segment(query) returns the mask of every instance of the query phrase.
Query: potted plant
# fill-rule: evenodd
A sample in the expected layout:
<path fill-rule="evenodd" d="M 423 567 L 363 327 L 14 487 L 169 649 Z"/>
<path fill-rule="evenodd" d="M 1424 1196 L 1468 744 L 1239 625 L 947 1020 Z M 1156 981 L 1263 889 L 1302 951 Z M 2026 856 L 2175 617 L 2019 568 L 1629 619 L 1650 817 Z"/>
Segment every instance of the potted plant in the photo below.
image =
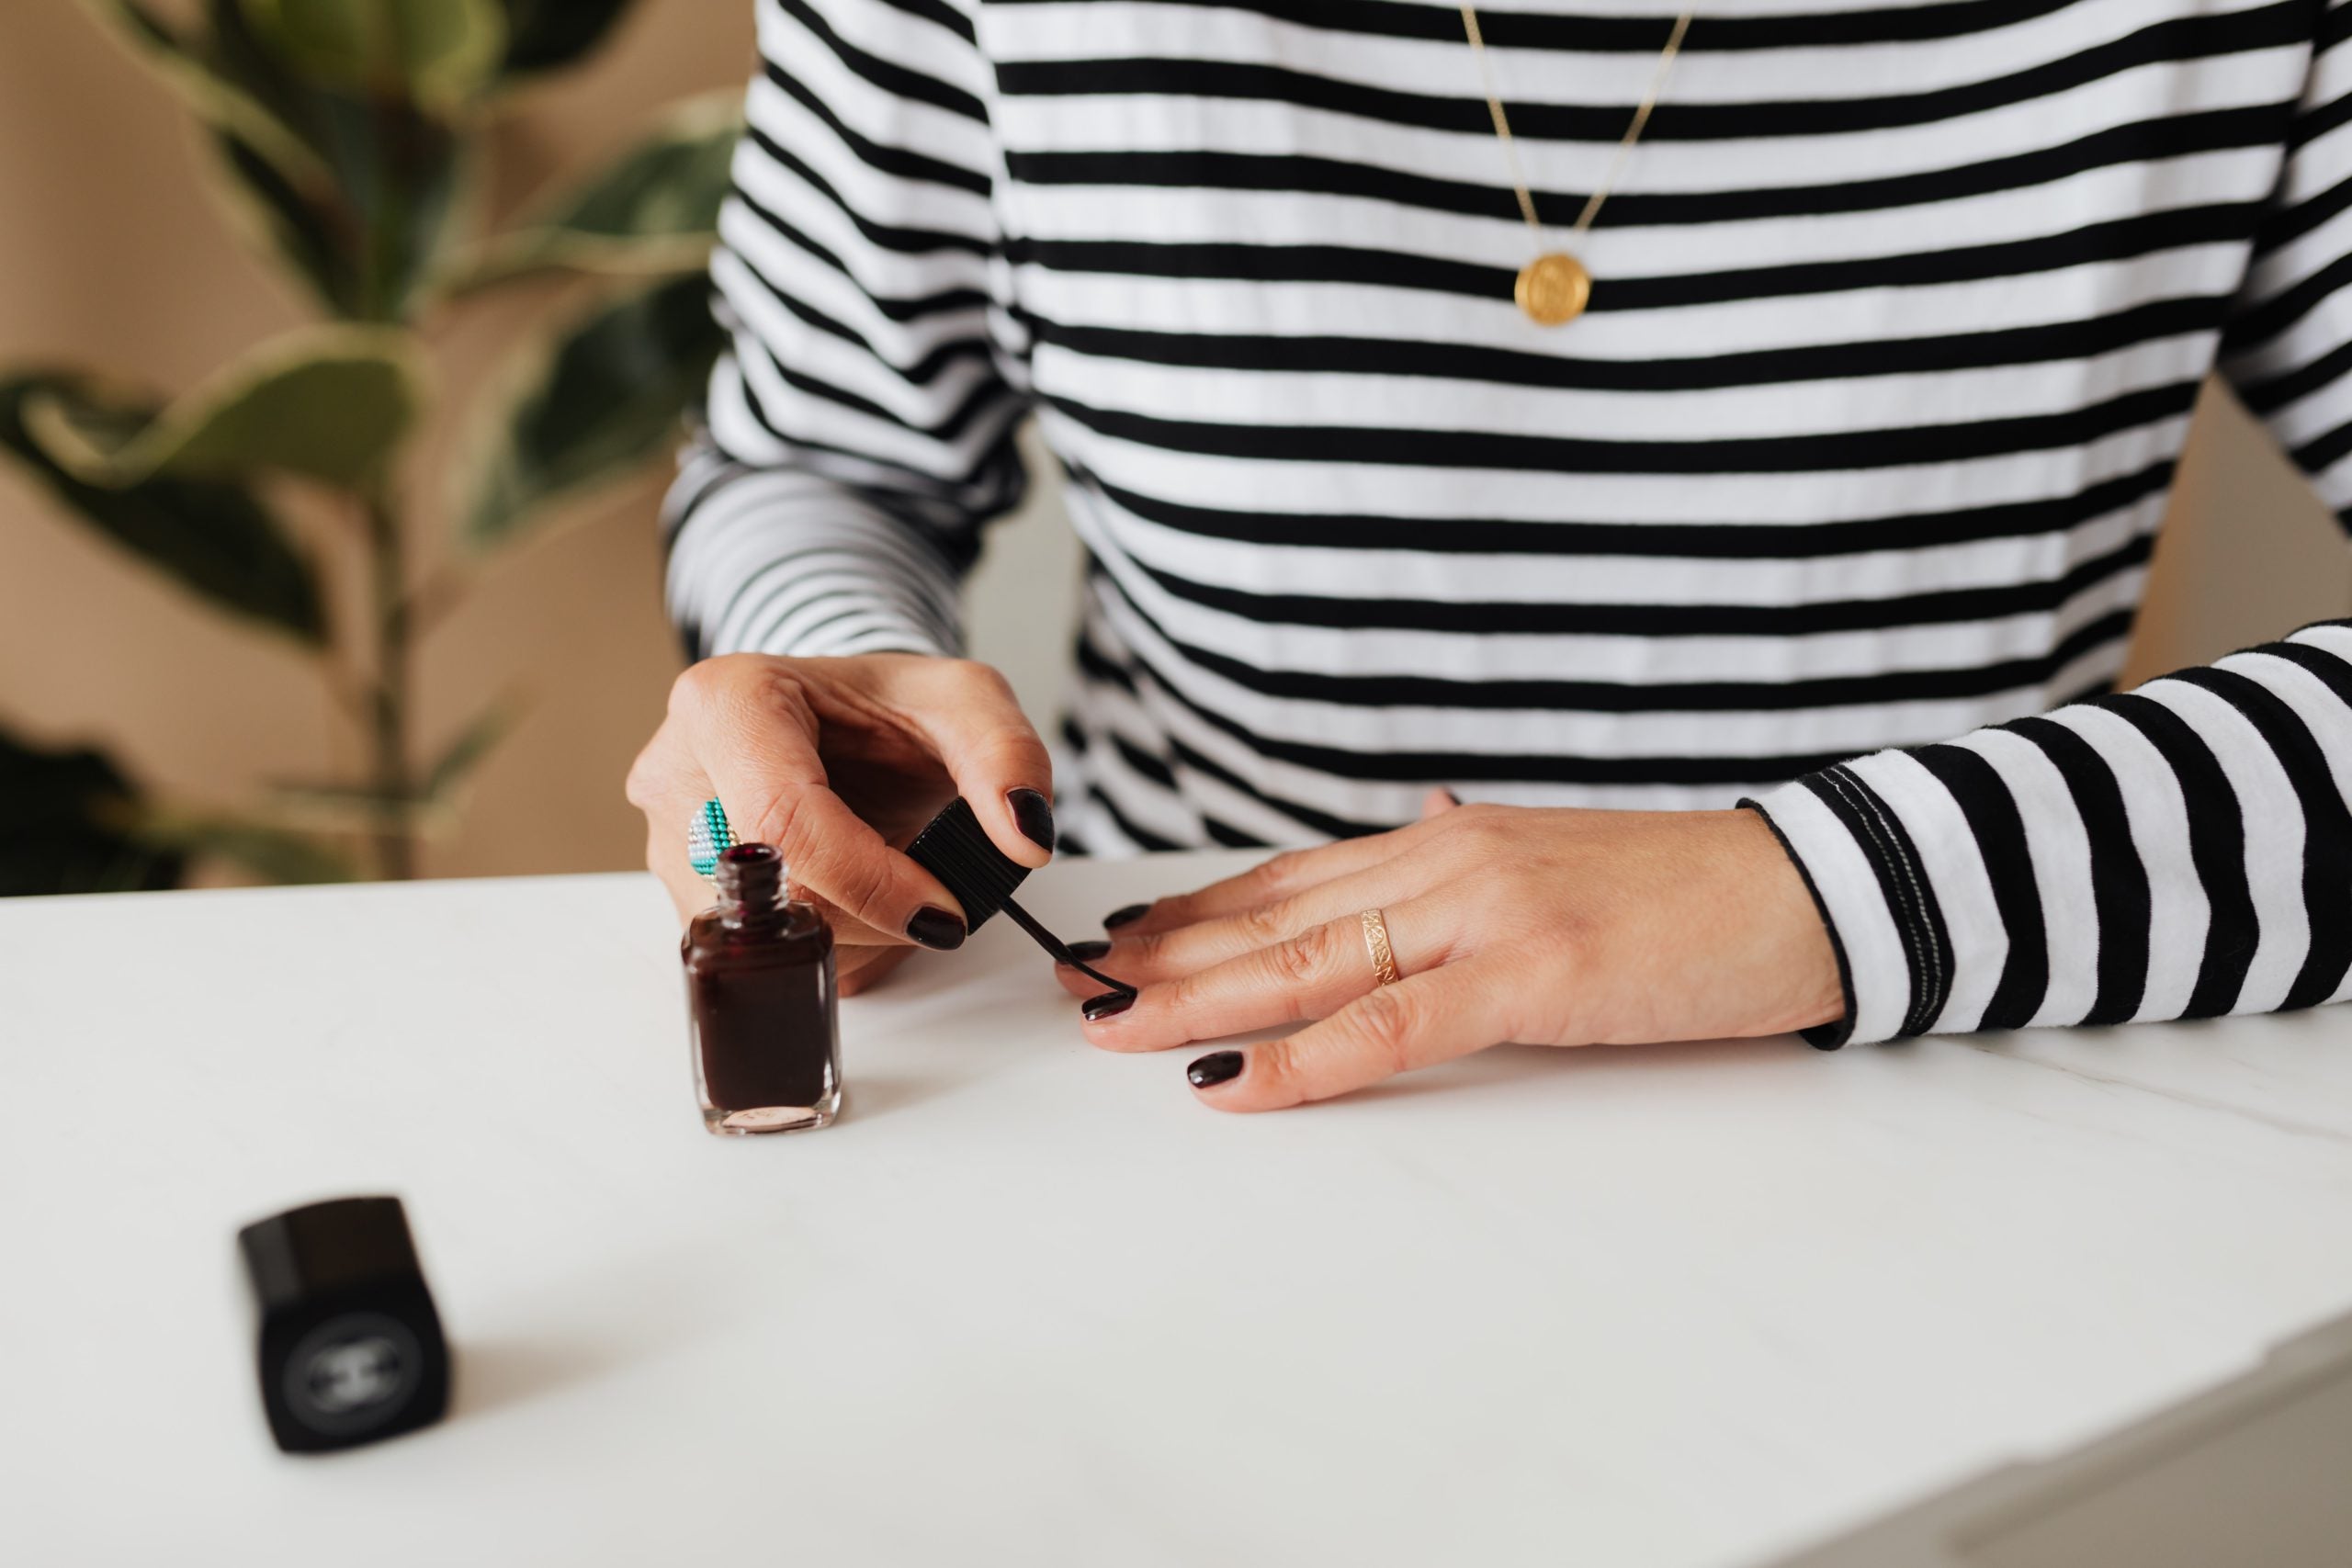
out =
<path fill-rule="evenodd" d="M 322 880 L 356 874 L 355 841 L 376 875 L 413 875 L 419 832 L 447 817 L 459 787 L 513 716 L 492 702 L 433 756 L 418 754 L 413 674 L 418 643 L 462 599 L 474 565 L 531 532 L 558 505 L 634 471 L 671 448 L 722 344 L 703 277 L 739 126 L 736 93 L 683 104 L 610 164 L 531 205 L 519 221 L 492 231 L 479 203 L 494 118 L 514 88 L 578 63 L 606 41 L 630 0 L 202 0 L 198 21 L 175 28 L 140 0 L 85 0 L 194 112 L 229 216 L 316 303 L 319 321 L 262 342 L 179 397 L 122 388 L 79 367 L 23 367 L 0 374 L 0 447 L 31 472 L 74 517 L 220 609 L 255 623 L 315 666 L 363 740 L 359 776 L 288 785 L 233 818 L 155 807 L 102 759 L 0 742 L 0 761 L 25 821 L 45 822 L 80 851 L 47 856 L 0 836 L 0 890 L 168 882 L 180 852 L 226 853 L 275 880 Z M 568 309 L 489 382 L 466 414 L 475 438 L 444 481 L 465 547 L 458 568 L 420 574 L 409 553 L 419 475 L 410 446 L 436 391 L 421 331 L 447 329 L 473 297 L 514 280 L 555 272 L 602 280 L 585 307 Z M 319 564 L 287 520 L 287 497 L 307 490 L 340 521 L 318 547 L 350 552 L 367 584 L 364 613 L 338 622 L 321 590 Z"/>

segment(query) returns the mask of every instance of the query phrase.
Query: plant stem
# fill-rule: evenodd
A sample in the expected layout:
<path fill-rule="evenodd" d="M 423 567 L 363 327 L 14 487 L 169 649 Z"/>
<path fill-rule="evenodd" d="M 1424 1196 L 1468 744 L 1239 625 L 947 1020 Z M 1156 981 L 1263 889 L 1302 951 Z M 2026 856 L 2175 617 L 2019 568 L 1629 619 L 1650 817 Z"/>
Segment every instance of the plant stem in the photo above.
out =
<path fill-rule="evenodd" d="M 409 759 L 413 628 L 411 603 L 406 585 L 406 557 L 401 519 L 386 485 L 370 486 L 361 498 L 368 544 L 375 677 L 370 693 L 369 748 L 373 787 L 382 814 L 372 836 L 378 872 L 387 880 L 409 880 L 415 873 L 413 822 L 407 809 L 412 792 Z"/>

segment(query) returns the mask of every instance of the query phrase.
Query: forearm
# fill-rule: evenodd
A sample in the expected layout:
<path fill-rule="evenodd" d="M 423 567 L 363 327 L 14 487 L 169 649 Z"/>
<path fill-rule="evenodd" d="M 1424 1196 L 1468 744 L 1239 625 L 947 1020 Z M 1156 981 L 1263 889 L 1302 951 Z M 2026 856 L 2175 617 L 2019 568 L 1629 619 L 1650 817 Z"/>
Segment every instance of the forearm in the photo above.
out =
<path fill-rule="evenodd" d="M 744 651 L 813 658 L 888 650 L 952 654 L 959 648 L 956 582 L 977 554 L 981 525 L 1018 502 L 1025 479 L 1012 437 L 1026 400 L 1003 373 L 1020 347 L 993 267 L 1001 247 L 989 190 L 997 159 L 986 100 L 990 78 L 965 12 L 814 2 L 759 7 L 762 68 L 746 95 L 747 134 L 733 161 L 734 192 L 721 210 L 710 276 L 732 344 L 711 376 L 704 427 L 666 506 L 668 607 L 694 657 Z"/>

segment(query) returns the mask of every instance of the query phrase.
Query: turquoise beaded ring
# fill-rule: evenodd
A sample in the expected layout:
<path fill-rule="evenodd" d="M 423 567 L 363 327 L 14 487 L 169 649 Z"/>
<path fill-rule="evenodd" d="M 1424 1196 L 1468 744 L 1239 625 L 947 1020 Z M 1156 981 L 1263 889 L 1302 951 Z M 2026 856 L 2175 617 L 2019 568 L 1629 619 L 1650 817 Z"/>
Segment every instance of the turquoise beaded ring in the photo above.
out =
<path fill-rule="evenodd" d="M 736 842 L 731 825 L 718 799 L 712 798 L 704 802 L 696 811 L 689 826 L 687 839 L 688 856 L 691 867 L 706 879 L 714 877 L 719 856 Z"/>

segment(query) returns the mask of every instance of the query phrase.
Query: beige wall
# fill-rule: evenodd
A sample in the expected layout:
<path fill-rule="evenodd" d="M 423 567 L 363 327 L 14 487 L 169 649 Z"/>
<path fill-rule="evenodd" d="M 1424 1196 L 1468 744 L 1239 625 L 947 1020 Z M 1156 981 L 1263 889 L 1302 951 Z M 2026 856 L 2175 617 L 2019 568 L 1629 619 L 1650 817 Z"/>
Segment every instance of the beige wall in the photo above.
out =
<path fill-rule="evenodd" d="M 199 183 L 199 157 L 179 112 L 68 0 L 0 0 L 0 366 L 50 356 L 183 388 L 261 335 L 301 320 L 300 300 L 230 240 Z M 577 513 L 571 526 L 494 565 L 422 661 L 426 750 L 495 691 L 518 685 L 533 699 L 526 723 L 484 769 L 462 828 L 426 857 L 435 874 L 482 874 L 633 866 L 641 842 L 618 785 L 630 755 L 656 719 L 676 657 L 660 614 L 651 481 Z M 232 802 L 266 779 L 315 774 L 350 761 L 351 745 L 306 663 L 268 638 L 222 622 L 58 518 L 15 472 L 0 469 L 0 720 L 50 739 L 86 739 L 111 747 L 150 782 L 183 795 Z M 2135 668 L 2143 674 L 2206 657 L 2305 619 L 2352 612 L 2352 556 L 2296 478 L 2228 400 L 2209 398 L 2185 468 Z M 588 70 L 530 93 L 501 134 L 509 200 L 555 172 L 594 162 L 660 103 L 699 88 L 740 82 L 750 60 L 749 0 L 644 0 L 616 47 Z M 1006 665 L 1035 712 L 1048 711 L 1057 693 L 1067 620 L 1035 612 L 1039 583 L 1068 599 L 1076 555 L 1046 494 L 999 535 L 973 590 L 974 651 Z M 459 395 L 555 295 L 543 289 L 464 313 L 435 334 L 447 382 Z M 461 415 L 461 395 L 427 446 L 424 478 Z M 426 518 L 418 547 L 435 553 L 438 514 Z M 335 518 L 314 518 L 322 546 L 334 545 Z"/>

